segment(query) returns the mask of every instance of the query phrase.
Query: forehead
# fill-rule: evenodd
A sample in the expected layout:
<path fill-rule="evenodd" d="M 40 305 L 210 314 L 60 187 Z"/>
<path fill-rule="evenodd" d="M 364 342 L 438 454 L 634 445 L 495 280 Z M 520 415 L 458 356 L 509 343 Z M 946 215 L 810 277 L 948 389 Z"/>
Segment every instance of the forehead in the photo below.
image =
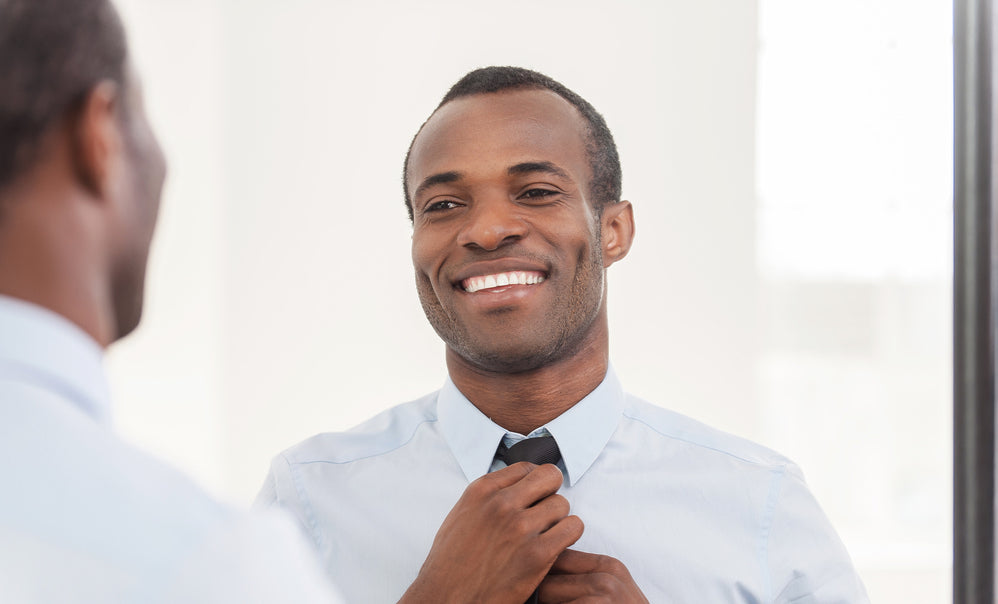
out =
<path fill-rule="evenodd" d="M 407 187 L 414 188 L 420 179 L 428 175 L 447 171 L 470 172 L 493 169 L 505 170 L 509 166 L 528 161 L 549 161 L 577 174 L 580 181 L 587 180 L 589 170 L 586 153 L 586 122 L 576 108 L 557 94 L 545 89 L 531 89 L 474 95 L 453 100 L 438 109 L 427 122 L 415 140 L 410 158 Z"/>

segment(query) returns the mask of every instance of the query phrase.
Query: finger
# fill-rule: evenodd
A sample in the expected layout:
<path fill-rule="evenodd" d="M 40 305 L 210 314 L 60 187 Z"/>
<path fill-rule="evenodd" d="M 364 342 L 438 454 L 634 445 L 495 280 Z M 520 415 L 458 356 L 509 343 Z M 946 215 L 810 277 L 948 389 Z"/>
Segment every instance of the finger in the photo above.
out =
<path fill-rule="evenodd" d="M 527 507 L 555 493 L 561 488 L 564 478 L 561 472 L 556 466 L 549 464 L 538 466 L 532 466 L 532 470 L 517 482 L 506 487 L 512 500 L 523 507 Z M 509 467 L 514 467 L 527 462 L 520 462 Z"/>
<path fill-rule="evenodd" d="M 563 518 L 557 522 L 547 530 L 540 535 L 538 539 L 538 545 L 542 550 L 550 552 L 552 556 L 562 553 L 569 547 L 578 541 L 581 537 L 584 531 L 584 524 L 578 516 L 572 515 Z"/>
<path fill-rule="evenodd" d="M 608 571 L 613 562 L 617 562 L 616 559 L 606 556 L 584 552 L 576 550 L 566 549 L 558 558 L 552 566 L 551 572 L 557 574 L 584 574 Z"/>
<path fill-rule="evenodd" d="M 585 596 L 592 595 L 586 583 L 584 575 L 548 575 L 542 581 L 537 589 L 538 598 L 540 602 L 568 602 Z"/>
<path fill-rule="evenodd" d="M 538 466 L 525 462 L 520 462 L 490 473 L 486 474 L 477 480 L 488 484 L 497 489 L 507 488 L 521 481 L 535 470 Z"/>
<path fill-rule="evenodd" d="M 613 600 L 600 596 L 584 596 L 577 598 L 563 599 L 565 598 L 549 599 L 542 596 L 538 596 L 538 603 L 543 604 L 614 604 Z"/>
<path fill-rule="evenodd" d="M 610 575 L 602 573 L 595 574 L 575 575 L 549 575 L 544 578 L 537 590 L 539 602 L 572 602 L 583 601 L 588 598 L 608 597 L 619 593 L 617 579 Z"/>
<path fill-rule="evenodd" d="M 570 511 L 570 504 L 566 498 L 558 494 L 553 494 L 544 498 L 537 502 L 531 507 L 527 509 L 526 514 L 538 528 L 538 533 L 541 533 L 549 529 L 562 519 L 568 515 Z"/>

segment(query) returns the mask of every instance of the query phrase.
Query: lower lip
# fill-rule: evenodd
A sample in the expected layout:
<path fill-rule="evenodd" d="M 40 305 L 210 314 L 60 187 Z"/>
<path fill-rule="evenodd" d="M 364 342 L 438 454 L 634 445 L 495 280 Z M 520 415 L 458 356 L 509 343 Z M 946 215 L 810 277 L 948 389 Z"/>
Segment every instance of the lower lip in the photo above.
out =
<path fill-rule="evenodd" d="M 468 301 L 477 306 L 490 309 L 509 306 L 522 302 L 539 290 L 544 282 L 531 285 L 512 285 L 469 292 L 459 288 L 459 291 L 467 296 Z"/>

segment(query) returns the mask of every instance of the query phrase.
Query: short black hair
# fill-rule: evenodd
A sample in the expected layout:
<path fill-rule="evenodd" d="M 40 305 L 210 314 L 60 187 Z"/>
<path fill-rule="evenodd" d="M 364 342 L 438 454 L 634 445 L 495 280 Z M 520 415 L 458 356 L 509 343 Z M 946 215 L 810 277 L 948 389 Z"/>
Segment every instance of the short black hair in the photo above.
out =
<path fill-rule="evenodd" d="M 117 12 L 108 0 L 0 0 L 0 189 L 4 188 L 36 161 L 41 141 L 51 126 L 81 104 L 93 87 L 102 81 L 109 80 L 123 86 L 126 78 L 127 45 L 124 30 Z"/>
<path fill-rule="evenodd" d="M 574 106 L 587 122 L 587 136 L 586 149 L 592 173 L 589 191 L 596 211 L 601 213 L 604 206 L 620 201 L 622 175 L 618 152 L 612 134 L 603 118 L 588 101 L 550 77 L 535 71 L 513 66 L 491 66 L 471 71 L 452 86 L 435 109 L 434 113 L 447 103 L 456 99 L 474 95 L 526 89 L 547 89 L 557 94 Z M 405 157 L 402 182 L 405 202 L 410 220 L 414 218 L 412 203 L 407 186 L 409 158 L 415 141 L 426 121 L 413 138 Z"/>

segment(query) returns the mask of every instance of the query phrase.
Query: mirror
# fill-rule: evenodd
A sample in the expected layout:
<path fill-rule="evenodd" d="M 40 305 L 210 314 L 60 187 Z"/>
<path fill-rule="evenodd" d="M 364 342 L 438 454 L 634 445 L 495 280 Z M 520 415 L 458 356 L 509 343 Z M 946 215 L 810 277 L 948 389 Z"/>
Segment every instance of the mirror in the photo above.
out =
<path fill-rule="evenodd" d="M 516 64 L 546 72 L 588 98 L 606 117 L 621 151 L 625 196 L 634 203 L 638 237 L 628 258 L 609 270 L 612 359 L 629 392 L 771 447 L 796 460 L 848 546 L 874 602 L 911 604 L 947 602 L 950 593 L 952 152 L 952 7 L 945 1 L 734 0 L 638 2 L 366 3 L 121 0 L 149 106 L 172 166 L 150 266 L 146 321 L 140 331 L 113 351 L 109 362 L 122 428 L 230 499 L 251 500 L 274 453 L 316 432 L 348 428 L 380 410 L 437 389 L 445 378 L 441 344 L 423 317 L 412 285 L 409 230 L 398 180 L 411 137 L 450 85 L 469 69 L 486 64 Z"/>

